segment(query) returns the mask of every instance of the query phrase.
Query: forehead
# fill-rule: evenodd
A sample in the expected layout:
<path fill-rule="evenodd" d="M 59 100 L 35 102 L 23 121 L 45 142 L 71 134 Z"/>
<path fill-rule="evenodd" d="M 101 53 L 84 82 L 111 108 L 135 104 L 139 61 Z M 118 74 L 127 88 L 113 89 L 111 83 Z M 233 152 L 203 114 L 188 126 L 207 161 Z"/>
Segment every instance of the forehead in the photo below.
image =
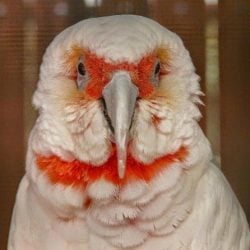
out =
<path fill-rule="evenodd" d="M 115 61 L 116 62 L 123 62 L 125 61 L 129 63 L 135 62 L 139 60 L 144 56 L 155 50 L 155 48 L 161 45 L 162 38 L 167 31 L 167 30 L 157 23 L 149 19 L 142 17 L 126 15 L 119 16 L 116 16 L 97 18 L 85 20 L 70 27 L 56 37 L 52 44 L 54 48 L 63 46 L 63 48 L 69 51 L 72 47 L 73 43 L 90 51 L 94 51 L 97 56 L 104 58 L 109 62 Z"/>

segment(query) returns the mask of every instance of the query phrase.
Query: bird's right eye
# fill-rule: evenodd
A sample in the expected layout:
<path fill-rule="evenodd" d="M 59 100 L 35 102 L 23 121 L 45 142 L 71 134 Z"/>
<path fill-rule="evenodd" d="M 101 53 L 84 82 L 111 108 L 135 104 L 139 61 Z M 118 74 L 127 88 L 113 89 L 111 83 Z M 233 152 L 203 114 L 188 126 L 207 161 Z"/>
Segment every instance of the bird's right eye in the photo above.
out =
<path fill-rule="evenodd" d="M 85 87 L 87 83 L 88 79 L 88 75 L 85 67 L 83 58 L 81 57 L 80 56 L 77 66 L 77 87 L 79 90 L 83 90 Z"/>
<path fill-rule="evenodd" d="M 84 66 L 83 62 L 79 62 L 78 67 L 78 73 L 83 76 L 86 74 L 85 66 Z"/>

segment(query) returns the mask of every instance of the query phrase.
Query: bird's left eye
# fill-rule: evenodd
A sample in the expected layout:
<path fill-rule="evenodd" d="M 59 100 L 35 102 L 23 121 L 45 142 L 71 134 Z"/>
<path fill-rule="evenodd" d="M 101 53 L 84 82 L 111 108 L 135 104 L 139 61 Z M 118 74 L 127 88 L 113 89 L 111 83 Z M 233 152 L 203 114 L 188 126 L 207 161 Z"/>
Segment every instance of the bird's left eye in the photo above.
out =
<path fill-rule="evenodd" d="M 159 60 L 156 64 L 155 68 L 155 72 L 154 73 L 156 77 L 159 73 L 160 71 L 160 64 Z"/>
<path fill-rule="evenodd" d="M 85 87 L 87 83 L 88 79 L 88 75 L 85 67 L 83 58 L 81 57 L 80 56 L 77 66 L 77 87 L 79 90 L 83 90 Z"/>
<path fill-rule="evenodd" d="M 79 62 L 78 67 L 78 73 L 83 76 L 86 74 L 86 71 L 83 63 L 81 62 Z"/>
<path fill-rule="evenodd" d="M 153 69 L 152 78 L 152 80 L 151 80 L 154 85 L 157 86 L 158 86 L 159 82 L 159 76 L 161 68 L 160 62 L 161 61 L 157 60 Z"/>

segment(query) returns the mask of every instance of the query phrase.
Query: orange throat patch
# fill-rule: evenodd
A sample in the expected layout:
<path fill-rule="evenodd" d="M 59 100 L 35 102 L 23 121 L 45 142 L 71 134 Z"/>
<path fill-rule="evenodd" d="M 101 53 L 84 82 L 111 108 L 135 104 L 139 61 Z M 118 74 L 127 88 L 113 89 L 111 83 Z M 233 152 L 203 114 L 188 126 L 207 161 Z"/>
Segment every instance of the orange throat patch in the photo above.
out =
<path fill-rule="evenodd" d="M 168 154 L 155 160 L 155 161 L 148 165 L 141 163 L 136 160 L 130 155 L 128 155 L 126 165 L 126 170 L 125 177 L 122 179 L 119 178 L 117 170 L 117 156 L 115 150 L 109 159 L 103 164 L 99 166 L 94 166 L 90 164 L 85 163 L 78 160 L 74 160 L 70 162 L 65 161 L 54 155 L 48 157 L 40 155 L 37 155 L 36 161 L 39 169 L 46 174 L 52 184 L 61 184 L 67 186 L 71 186 L 79 188 L 85 188 L 88 184 L 92 183 L 101 178 L 105 179 L 117 185 L 122 185 L 132 180 L 143 180 L 148 182 L 160 172 L 164 169 L 168 168 L 172 163 L 184 161 L 188 153 L 187 149 L 185 147 L 181 147 L 179 150 L 172 154 Z"/>

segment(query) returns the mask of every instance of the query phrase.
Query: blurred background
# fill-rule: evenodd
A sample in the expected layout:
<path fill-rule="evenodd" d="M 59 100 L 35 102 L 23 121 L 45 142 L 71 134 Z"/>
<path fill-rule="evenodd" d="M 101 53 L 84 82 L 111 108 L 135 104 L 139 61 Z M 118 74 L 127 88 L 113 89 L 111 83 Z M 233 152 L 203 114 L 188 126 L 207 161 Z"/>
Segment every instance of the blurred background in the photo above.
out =
<path fill-rule="evenodd" d="M 150 17 L 180 35 L 191 54 L 198 73 L 201 77 L 201 83 L 202 89 L 206 95 L 203 100 L 206 106 L 202 108 L 203 117 L 201 125 L 212 145 L 215 156 L 214 160 L 222 169 L 237 195 L 249 219 L 250 219 L 250 197 L 249 193 L 250 185 L 250 78 L 250 1 L 246 0 L 187 0 L 45 0 L 0 0 L 0 163 L 0 249 L 5 250 L 13 205 L 18 184 L 24 172 L 25 162 L 25 155 L 28 136 L 37 115 L 31 104 L 32 93 L 35 89 L 42 56 L 47 46 L 56 34 L 66 27 L 86 18 L 100 16 L 116 14 L 136 14 Z"/>

